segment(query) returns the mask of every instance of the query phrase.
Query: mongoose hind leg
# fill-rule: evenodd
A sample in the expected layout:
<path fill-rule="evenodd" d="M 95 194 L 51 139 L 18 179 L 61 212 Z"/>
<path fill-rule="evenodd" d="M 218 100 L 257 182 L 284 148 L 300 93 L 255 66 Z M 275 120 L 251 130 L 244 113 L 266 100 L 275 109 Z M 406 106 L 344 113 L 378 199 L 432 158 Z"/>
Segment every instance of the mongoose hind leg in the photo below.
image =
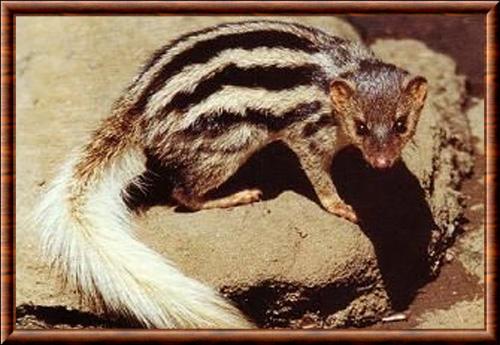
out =
<path fill-rule="evenodd" d="M 249 145 L 248 147 L 242 148 L 233 152 L 218 152 L 214 151 L 206 152 L 201 151 L 197 152 L 196 156 L 191 156 L 189 163 L 184 164 L 182 169 L 177 173 L 181 176 L 180 183 L 172 190 L 172 197 L 184 206 L 192 210 L 197 210 L 219 208 L 225 208 L 252 203 L 260 200 L 262 195 L 262 191 L 255 189 L 245 189 L 230 195 L 214 199 L 209 197 L 209 193 L 215 190 L 230 178 L 247 160 L 252 154 L 260 148 L 260 145 Z"/>
<path fill-rule="evenodd" d="M 257 189 L 246 189 L 224 197 L 209 200 L 202 197 L 197 197 L 189 196 L 180 189 L 176 189 L 173 194 L 174 198 L 183 205 L 193 210 L 221 208 L 228 208 L 253 203 L 261 200 L 262 192 Z"/>

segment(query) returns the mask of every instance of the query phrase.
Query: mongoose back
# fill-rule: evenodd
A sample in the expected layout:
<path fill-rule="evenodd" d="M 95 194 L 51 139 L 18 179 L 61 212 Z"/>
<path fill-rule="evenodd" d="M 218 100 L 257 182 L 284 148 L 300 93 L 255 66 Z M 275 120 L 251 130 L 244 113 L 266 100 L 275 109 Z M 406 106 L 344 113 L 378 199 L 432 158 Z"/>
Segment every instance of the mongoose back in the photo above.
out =
<path fill-rule="evenodd" d="M 192 210 L 235 206 L 259 200 L 259 190 L 246 190 L 215 200 L 207 199 L 206 195 L 227 180 L 255 152 L 274 141 L 281 141 L 295 152 L 324 209 L 352 221 L 358 221 L 355 212 L 338 197 L 329 172 L 333 155 L 343 142 L 358 146 L 369 164 L 380 169 L 389 168 L 398 158 L 404 145 L 413 135 L 426 94 L 426 80 L 379 60 L 363 45 L 332 36 L 317 29 L 296 24 L 272 21 L 251 21 L 219 25 L 184 35 L 156 52 L 115 104 L 110 115 L 93 134 L 87 145 L 76 151 L 51 185 L 38 210 L 37 225 L 41 232 L 42 249 L 48 260 L 97 312 L 105 312 L 108 316 L 128 319 L 150 328 L 247 328 L 253 325 L 234 306 L 209 287 L 184 275 L 169 261 L 150 249 L 134 237 L 128 208 L 124 200 L 124 186 L 135 181 L 136 170 L 144 169 L 145 152 L 155 156 L 170 173 L 173 186 L 172 197 L 180 204 Z"/>

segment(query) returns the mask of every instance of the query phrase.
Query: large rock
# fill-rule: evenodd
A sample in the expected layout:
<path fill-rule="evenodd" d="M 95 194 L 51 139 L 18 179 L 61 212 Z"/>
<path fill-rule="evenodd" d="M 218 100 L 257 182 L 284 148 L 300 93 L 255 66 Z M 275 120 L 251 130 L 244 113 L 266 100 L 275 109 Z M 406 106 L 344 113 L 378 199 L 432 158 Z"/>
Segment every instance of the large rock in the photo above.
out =
<path fill-rule="evenodd" d="M 254 186 L 264 189 L 265 201 L 256 204 L 228 209 L 186 213 L 164 205 L 150 207 L 136 217 L 138 235 L 149 245 L 174 261 L 185 273 L 219 289 L 231 299 L 261 327 L 331 327 L 360 326 L 377 320 L 391 309 L 404 309 L 418 287 L 437 271 L 443 254 L 459 223 L 462 212 L 458 185 L 471 168 L 469 128 L 461 107 L 464 95 L 464 78 L 456 75 L 454 62 L 450 58 L 432 51 L 418 41 L 378 41 L 373 48 L 384 59 L 427 77 L 430 83 L 430 92 L 414 142 L 404 151 L 404 162 L 385 173 L 377 173 L 366 167 L 355 150 L 341 151 L 334 161 L 332 172 L 340 193 L 354 206 L 364 221 L 360 227 L 326 213 L 319 205 L 293 154 L 279 146 L 271 146 L 255 157 L 220 192 Z M 45 265 L 32 260 L 36 241 L 33 231 L 29 226 L 29 210 L 72 148 L 85 142 L 86 135 L 108 111 L 113 101 L 151 51 L 179 33 L 233 18 L 196 17 L 189 21 L 182 18 L 28 18 L 19 18 L 17 25 L 17 174 L 16 194 L 17 226 L 17 304 L 60 305 L 78 307 L 77 298 L 73 293 L 53 290 L 57 279 L 48 278 Z M 318 17 L 300 19 L 351 39 L 358 39 L 355 31 L 344 22 L 332 18 Z M 145 204 L 161 204 L 164 199 L 160 183 Z"/>

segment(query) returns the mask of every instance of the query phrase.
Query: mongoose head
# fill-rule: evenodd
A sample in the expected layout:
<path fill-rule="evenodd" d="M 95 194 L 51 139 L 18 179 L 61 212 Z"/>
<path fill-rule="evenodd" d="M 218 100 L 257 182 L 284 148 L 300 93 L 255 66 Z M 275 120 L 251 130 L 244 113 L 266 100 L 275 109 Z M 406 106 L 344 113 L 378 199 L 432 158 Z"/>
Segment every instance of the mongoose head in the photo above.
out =
<path fill-rule="evenodd" d="M 374 61 L 363 61 L 358 70 L 346 74 L 332 81 L 330 85 L 330 94 L 334 111 L 343 129 L 350 139 L 352 143 L 360 149 L 366 161 L 373 167 L 383 169 L 391 167 L 398 159 L 405 144 L 411 139 L 414 134 L 427 93 L 427 82 L 425 78 L 420 76 L 412 76 L 407 72 L 392 65 Z"/>

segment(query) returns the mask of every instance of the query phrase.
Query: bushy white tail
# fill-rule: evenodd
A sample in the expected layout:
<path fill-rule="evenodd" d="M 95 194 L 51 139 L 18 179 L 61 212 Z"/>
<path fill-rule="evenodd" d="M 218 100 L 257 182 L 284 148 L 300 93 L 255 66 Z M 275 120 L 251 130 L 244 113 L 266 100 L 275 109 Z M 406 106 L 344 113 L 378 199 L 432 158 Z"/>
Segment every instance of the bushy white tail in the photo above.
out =
<path fill-rule="evenodd" d="M 252 325 L 229 303 L 210 288 L 184 275 L 170 262 L 137 240 L 132 233 L 128 210 L 121 196 L 122 189 L 144 165 L 142 153 L 132 148 L 128 147 L 117 154 L 106 157 L 93 169 L 98 170 L 93 178 L 78 178 L 74 171 L 77 164 L 85 164 L 85 154 L 79 154 L 67 164 L 53 183 L 42 201 L 36 217 L 36 223 L 41 232 L 42 250 L 49 262 L 62 273 L 68 283 L 77 288 L 84 300 L 99 311 L 137 321 L 147 328 L 248 328 Z M 78 195 L 77 190 L 84 191 L 83 195 Z"/>

